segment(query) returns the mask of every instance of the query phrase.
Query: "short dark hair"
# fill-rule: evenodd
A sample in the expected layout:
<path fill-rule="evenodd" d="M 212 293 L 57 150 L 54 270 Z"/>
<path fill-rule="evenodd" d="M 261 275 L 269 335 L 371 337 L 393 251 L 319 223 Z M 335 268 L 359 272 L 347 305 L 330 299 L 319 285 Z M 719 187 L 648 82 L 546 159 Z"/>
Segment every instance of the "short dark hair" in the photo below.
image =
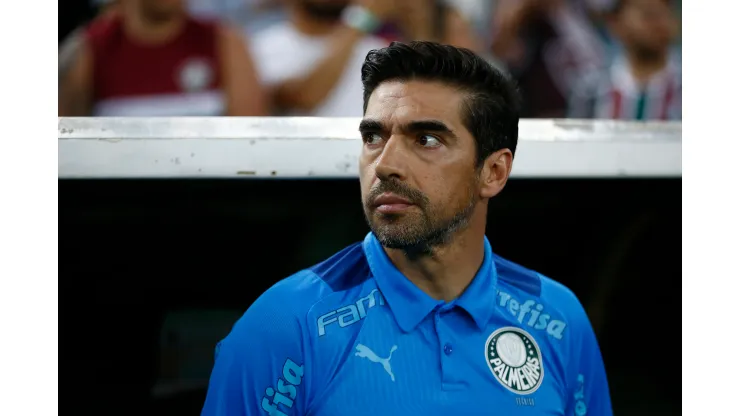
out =
<path fill-rule="evenodd" d="M 426 41 L 414 41 L 409 43 L 393 42 L 388 47 L 369 51 L 362 66 L 362 80 L 364 91 L 363 114 L 367 109 L 370 94 L 383 82 L 395 80 L 420 80 L 437 81 L 460 89 L 468 95 L 464 98 L 461 117 L 464 124 L 476 141 L 477 147 L 477 156 L 476 165 L 480 167 L 486 158 L 496 151 L 507 147 L 515 154 L 518 138 L 518 125 L 521 102 L 515 83 L 506 75 L 484 59 L 468 49 Z"/>

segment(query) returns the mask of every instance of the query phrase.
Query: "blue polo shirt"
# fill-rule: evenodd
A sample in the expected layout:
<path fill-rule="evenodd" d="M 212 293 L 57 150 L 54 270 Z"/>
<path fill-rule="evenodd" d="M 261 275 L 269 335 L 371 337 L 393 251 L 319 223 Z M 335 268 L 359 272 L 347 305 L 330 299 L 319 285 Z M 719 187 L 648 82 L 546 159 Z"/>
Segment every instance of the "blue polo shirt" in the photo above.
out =
<path fill-rule="evenodd" d="M 372 232 L 362 242 L 346 248 L 325 261 L 277 283 L 256 300 L 217 347 L 216 358 L 202 415 L 338 416 L 343 415 L 612 415 L 611 404 L 602 358 L 587 315 L 574 294 L 559 283 L 495 255 L 486 239 L 484 260 L 472 283 L 458 299 L 448 303 L 430 298 L 397 270 Z"/>

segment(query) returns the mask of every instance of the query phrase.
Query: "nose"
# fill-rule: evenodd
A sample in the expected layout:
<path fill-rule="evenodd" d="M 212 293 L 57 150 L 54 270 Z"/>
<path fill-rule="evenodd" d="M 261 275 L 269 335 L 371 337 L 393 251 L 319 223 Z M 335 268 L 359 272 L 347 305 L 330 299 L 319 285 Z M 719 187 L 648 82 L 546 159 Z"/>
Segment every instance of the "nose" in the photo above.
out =
<path fill-rule="evenodd" d="M 406 161 L 406 150 L 404 147 L 402 137 L 391 136 L 386 142 L 381 153 L 376 160 L 375 165 L 375 172 L 377 177 L 382 180 L 388 180 L 393 178 L 401 180 L 406 180 L 407 159 Z"/>

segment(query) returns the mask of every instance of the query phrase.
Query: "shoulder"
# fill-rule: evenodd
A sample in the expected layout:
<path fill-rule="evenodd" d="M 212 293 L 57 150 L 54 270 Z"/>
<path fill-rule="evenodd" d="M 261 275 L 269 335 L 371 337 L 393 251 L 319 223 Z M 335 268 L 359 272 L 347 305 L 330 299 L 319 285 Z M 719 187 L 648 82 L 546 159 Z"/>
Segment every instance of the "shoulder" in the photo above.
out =
<path fill-rule="evenodd" d="M 573 291 L 561 283 L 548 277 L 541 275 L 543 286 L 543 299 L 549 304 L 561 311 L 568 321 L 582 330 L 586 328 L 590 330 L 590 324 L 585 310 L 580 300 Z"/>
<path fill-rule="evenodd" d="M 87 43 L 94 49 L 105 49 L 111 42 L 115 42 L 122 34 L 121 24 L 121 20 L 119 16 L 115 14 L 97 17 L 87 25 L 84 30 L 84 37 Z"/>
<path fill-rule="evenodd" d="M 85 38 L 86 33 L 84 27 L 79 27 L 69 34 L 62 42 L 59 47 L 59 66 L 60 76 L 72 67 L 73 67 L 76 62 L 80 60 L 81 55 L 88 55 L 89 48 Z"/>
<path fill-rule="evenodd" d="M 255 304 L 278 300 L 289 301 L 297 312 L 301 313 L 310 309 L 313 305 L 334 294 L 347 291 L 359 286 L 369 278 L 370 270 L 361 243 L 355 243 L 345 248 L 323 261 L 278 282 L 264 293 Z"/>
<path fill-rule="evenodd" d="M 94 19 L 86 25 L 86 32 L 88 36 L 98 37 L 107 35 L 116 30 L 121 24 L 121 18 L 116 14 L 111 15 L 101 16 Z"/>
<path fill-rule="evenodd" d="M 583 309 L 579 300 L 575 294 L 567 287 L 561 283 L 540 273 L 508 260 L 494 254 L 494 262 L 502 287 L 509 288 L 525 296 L 530 296 L 536 299 L 546 306 L 557 309 L 562 313 L 566 315 L 571 315 L 578 314 Z"/>
<path fill-rule="evenodd" d="M 370 271 L 360 243 L 345 248 L 321 263 L 300 271 L 287 278 L 280 281 L 263 293 L 248 309 L 234 327 L 230 336 L 252 336 L 256 333 L 281 337 L 286 335 L 295 336 L 297 329 L 302 334 L 312 321 L 309 316 L 316 305 L 321 304 L 341 302 L 349 292 L 360 291 L 363 284 L 370 276 Z"/>
<path fill-rule="evenodd" d="M 520 323 L 546 332 L 557 339 L 561 339 L 574 330 L 579 332 L 585 329 L 590 329 L 590 325 L 584 309 L 578 297 L 566 286 L 536 271 L 527 268 L 494 254 L 494 263 L 498 276 L 498 296 L 497 303 L 518 319 Z"/>

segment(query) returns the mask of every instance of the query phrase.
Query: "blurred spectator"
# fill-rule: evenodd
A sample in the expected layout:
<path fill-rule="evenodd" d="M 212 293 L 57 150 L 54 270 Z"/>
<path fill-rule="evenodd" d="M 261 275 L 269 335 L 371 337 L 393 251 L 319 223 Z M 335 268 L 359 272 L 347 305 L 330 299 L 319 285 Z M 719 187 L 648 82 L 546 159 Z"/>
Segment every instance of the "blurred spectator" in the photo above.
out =
<path fill-rule="evenodd" d="M 253 51 L 264 84 L 268 86 L 277 114 L 289 115 L 332 116 L 362 116 L 362 87 L 358 81 L 362 63 L 369 50 L 383 47 L 393 40 L 434 40 L 483 51 L 483 43 L 478 40 L 474 31 L 460 12 L 448 4 L 449 0 L 285 0 L 289 20 L 278 23 L 255 35 L 253 41 Z"/>
<path fill-rule="evenodd" d="M 479 41 L 474 30 L 457 5 L 451 0 L 406 0 L 398 1 L 396 7 L 395 18 L 380 31 L 381 35 L 389 41 L 399 40 L 403 41 L 418 40 L 433 41 L 470 49 L 479 53 L 483 53 L 483 43 Z"/>
<path fill-rule="evenodd" d="M 198 20 L 188 15 L 184 0 L 120 0 L 85 28 L 74 32 L 60 48 L 59 77 L 59 116 L 160 116 L 265 115 L 266 103 L 242 34 L 221 24 Z"/>
<path fill-rule="evenodd" d="M 236 21 L 245 10 L 248 10 L 260 2 L 260 0 L 186 0 L 188 10 L 192 16 L 203 19 L 222 20 L 227 20 Z"/>
<path fill-rule="evenodd" d="M 579 75 L 603 66 L 606 58 L 604 47 L 587 14 L 587 3 L 581 0 L 498 0 L 495 6 L 492 27 L 492 53 L 503 60 L 514 77 L 518 81 L 524 102 L 521 116 L 539 118 L 561 118 L 566 115 L 569 93 L 579 80 Z"/>
<path fill-rule="evenodd" d="M 587 74 L 575 90 L 571 98 L 569 118 L 598 118 L 640 120 L 680 120 L 682 116 L 681 103 L 682 88 L 680 59 L 671 53 L 671 45 L 677 33 L 678 23 L 668 0 L 618 0 L 608 18 L 608 25 L 614 36 L 621 44 L 620 53 L 606 69 Z"/>
<path fill-rule="evenodd" d="M 249 34 L 253 34 L 274 24 L 281 21 L 288 20 L 283 5 L 283 0 L 188 0 L 188 9 L 193 16 L 197 17 L 224 21 L 242 29 Z"/>
<path fill-rule="evenodd" d="M 263 82 L 267 87 L 278 114 L 330 117 L 362 116 L 362 84 L 359 80 L 362 64 L 368 51 L 387 46 L 387 42 L 373 34 L 377 27 L 376 21 L 383 21 L 393 13 L 397 0 L 357 0 L 354 5 L 363 7 L 364 14 L 350 24 L 346 9 L 352 3 L 348 0 L 285 0 L 289 18 L 286 22 L 276 24 L 255 35 L 253 41 L 254 56 Z"/>
<path fill-rule="evenodd" d="M 287 19 L 283 6 L 283 0 L 185 0 L 186 8 L 191 17 L 202 20 L 220 21 L 228 24 L 236 28 L 245 29 L 248 33 L 258 31 L 278 21 Z M 119 0 L 90 0 L 92 6 L 99 9 L 117 2 Z"/>
<path fill-rule="evenodd" d="M 256 34 L 253 39 L 253 49 L 256 63 L 263 82 L 267 87 L 278 114 L 333 117 L 362 116 L 362 86 L 359 80 L 361 66 L 368 51 L 386 46 L 388 42 L 374 35 L 379 23 L 391 16 L 398 0 L 313 0 L 285 0 L 289 20 L 274 25 Z M 363 8 L 364 13 L 350 23 L 346 7 L 351 4 Z"/>
<path fill-rule="evenodd" d="M 456 9 L 472 27 L 478 38 L 482 40 L 491 38 L 491 18 L 494 8 L 495 0 L 445 0 L 448 4 Z M 482 41 L 484 47 L 488 47 L 487 43 Z"/>

